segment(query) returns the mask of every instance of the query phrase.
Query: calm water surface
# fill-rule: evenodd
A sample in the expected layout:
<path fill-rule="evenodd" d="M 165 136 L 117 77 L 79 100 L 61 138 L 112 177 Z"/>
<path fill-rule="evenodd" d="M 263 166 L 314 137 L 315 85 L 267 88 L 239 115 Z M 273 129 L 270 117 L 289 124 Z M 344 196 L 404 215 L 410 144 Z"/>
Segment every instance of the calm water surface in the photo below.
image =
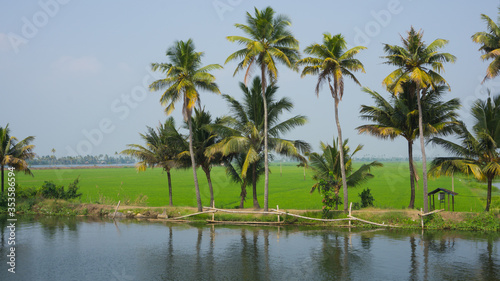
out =
<path fill-rule="evenodd" d="M 177 224 L 128 220 L 114 221 L 91 218 L 59 217 L 18 217 L 16 232 L 16 274 L 7 273 L 8 234 L 6 217 L 0 218 L 1 231 L 0 252 L 0 280 L 500 280 L 499 234 L 486 234 L 466 232 L 419 232 L 376 230 L 336 230 L 321 228 L 275 227 L 247 227 Z"/>

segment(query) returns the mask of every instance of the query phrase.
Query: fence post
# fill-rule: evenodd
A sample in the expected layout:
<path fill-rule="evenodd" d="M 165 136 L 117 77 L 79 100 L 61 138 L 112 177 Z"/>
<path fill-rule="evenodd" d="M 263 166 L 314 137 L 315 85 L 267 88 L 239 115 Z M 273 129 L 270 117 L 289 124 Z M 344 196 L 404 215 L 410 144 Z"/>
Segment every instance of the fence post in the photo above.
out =
<path fill-rule="evenodd" d="M 278 222 L 279 223 L 280 223 L 280 219 L 279 210 L 279 205 L 277 205 L 278 219 L 277 218 Z"/>
<path fill-rule="evenodd" d="M 214 219 L 215 211 L 214 209 L 214 212 L 212 214 L 212 221 L 216 221 Z M 212 208 L 215 209 L 215 199 L 212 204 Z"/>
<path fill-rule="evenodd" d="M 423 219 L 424 215 L 423 217 L 424 214 L 422 210 L 422 207 L 421 210 L 421 226 L 423 231 L 424 227 L 424 221 Z"/>
<path fill-rule="evenodd" d="M 121 201 L 119 199 L 119 201 L 115 209 L 115 211 L 113 215 L 113 220 L 115 218 L 117 211 L 119 207 Z"/>

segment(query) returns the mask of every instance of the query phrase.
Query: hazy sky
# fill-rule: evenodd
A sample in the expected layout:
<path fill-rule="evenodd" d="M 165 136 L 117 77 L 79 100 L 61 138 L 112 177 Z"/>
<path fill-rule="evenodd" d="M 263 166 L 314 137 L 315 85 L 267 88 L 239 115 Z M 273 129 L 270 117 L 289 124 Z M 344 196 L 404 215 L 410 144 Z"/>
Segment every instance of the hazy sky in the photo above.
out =
<path fill-rule="evenodd" d="M 301 51 L 312 42 L 321 42 L 323 32 L 342 33 L 351 46 L 362 45 L 368 47 L 358 57 L 365 66 L 366 74 L 358 73 L 357 77 L 362 84 L 388 96 L 380 82 L 395 68 L 383 64 L 382 43 L 401 44 L 400 37 L 412 26 L 424 30 L 424 39 L 428 44 L 439 37 L 450 41 L 442 51 L 451 53 L 457 57 L 456 64 L 447 64 L 443 75 L 453 89 L 445 98 L 459 97 L 464 105 L 460 113 L 463 120 L 470 122 L 469 110 L 471 102 L 486 95 L 486 87 L 498 94 L 499 79 L 481 85 L 487 64 L 480 59 L 479 46 L 471 41 L 471 37 L 475 32 L 484 31 L 486 26 L 479 16 L 483 12 L 496 21 L 499 1 L 413 1 L 409 0 L 367 1 L 255 1 L 229 0 L 195 1 L 115 1 L 41 0 L 37 1 L 2 1 L 0 12 L 0 127 L 9 123 L 12 135 L 21 138 L 31 135 L 35 136 L 36 154 L 47 155 L 55 147 L 57 157 L 80 154 L 113 154 L 126 148 L 126 144 L 142 142 L 138 133 L 165 120 L 166 116 L 159 102 L 161 92 L 148 92 L 147 87 L 158 75 L 149 71 L 151 62 L 166 62 L 165 51 L 176 40 L 193 39 L 198 51 L 206 52 L 202 64 L 223 63 L 228 55 L 241 47 L 226 40 L 227 35 L 243 35 L 233 24 L 245 22 L 245 12 L 271 5 L 278 13 L 288 15 L 292 21 L 291 29 L 300 43 Z M 336 131 L 332 98 L 326 87 L 317 98 L 314 92 L 316 77 L 303 77 L 280 66 L 278 83 L 280 96 L 289 96 L 295 104 L 294 112 L 286 116 L 301 114 L 308 116 L 309 123 L 283 137 L 291 139 L 300 139 L 310 142 L 316 150 L 320 141 L 331 143 Z M 404 140 L 382 141 L 370 136 L 358 135 L 354 128 L 366 122 L 358 117 L 361 104 L 372 104 L 372 100 L 351 81 L 346 81 L 344 98 L 340 105 L 340 117 L 344 138 L 349 138 L 351 145 L 364 144 L 364 150 L 357 155 L 394 156 L 407 156 L 407 145 Z M 214 72 L 221 92 L 241 98 L 238 84 L 243 78 L 243 73 L 233 76 L 236 63 L 228 63 L 223 70 Z M 201 91 L 201 102 L 215 117 L 229 113 L 222 97 Z M 180 103 L 172 115 L 180 126 L 182 120 Z M 428 153 L 431 157 L 443 153 L 440 149 L 428 146 Z M 420 149 L 417 143 L 414 154 L 419 155 Z"/>

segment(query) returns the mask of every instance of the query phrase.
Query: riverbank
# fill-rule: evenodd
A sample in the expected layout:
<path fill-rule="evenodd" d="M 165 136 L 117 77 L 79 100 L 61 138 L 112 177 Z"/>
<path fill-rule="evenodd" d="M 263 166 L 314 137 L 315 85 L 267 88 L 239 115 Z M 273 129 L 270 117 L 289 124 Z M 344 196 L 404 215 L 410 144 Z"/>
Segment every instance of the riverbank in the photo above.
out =
<path fill-rule="evenodd" d="M 312 225 L 334 227 L 344 227 L 348 226 L 362 228 L 377 228 L 381 226 L 364 223 L 358 220 L 347 221 L 348 215 L 340 211 L 330 212 L 328 218 L 332 220 L 339 219 L 339 221 L 318 221 L 292 216 L 297 215 L 317 219 L 322 219 L 322 210 L 282 210 L 283 214 L 258 214 L 254 209 L 233 209 L 228 213 L 221 212 L 209 213 L 202 213 L 194 216 L 184 217 L 191 214 L 197 213 L 197 209 L 192 207 L 169 207 L 121 206 L 116 210 L 116 206 L 99 204 L 84 204 L 71 202 L 64 200 L 48 199 L 35 203 L 31 206 L 27 206 L 23 203 L 19 205 L 18 213 L 27 214 L 55 216 L 95 216 L 122 219 L 126 218 L 133 219 L 176 221 L 192 223 L 264 224 L 299 225 Z M 500 232 L 500 215 L 495 213 L 447 212 L 443 211 L 424 218 L 424 229 L 485 231 Z M 404 210 L 368 208 L 352 211 L 352 217 L 391 227 L 410 229 L 421 229 L 420 211 L 415 210 Z M 208 207 L 203 211 L 209 211 Z"/>

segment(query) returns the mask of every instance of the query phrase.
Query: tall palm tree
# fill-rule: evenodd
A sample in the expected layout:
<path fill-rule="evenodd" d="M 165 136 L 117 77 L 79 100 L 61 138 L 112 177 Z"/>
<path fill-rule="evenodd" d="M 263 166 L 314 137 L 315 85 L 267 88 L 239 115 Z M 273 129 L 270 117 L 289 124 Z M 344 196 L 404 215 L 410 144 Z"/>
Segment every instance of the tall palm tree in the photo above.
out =
<path fill-rule="evenodd" d="M 214 195 L 211 177 L 211 170 L 214 165 L 218 165 L 224 162 L 224 158 L 220 152 L 209 156 L 205 155 L 205 151 L 211 146 L 220 141 L 220 137 L 211 130 L 211 126 L 215 126 L 221 122 L 218 117 L 214 122 L 212 119 L 211 114 L 203 109 L 199 110 L 195 109 L 195 113 L 192 117 L 193 137 L 193 148 L 194 150 L 196 163 L 202 168 L 206 176 L 210 193 L 210 206 L 213 206 L 214 202 Z"/>
<path fill-rule="evenodd" d="M 382 57 L 386 59 L 384 63 L 398 67 L 383 80 L 383 84 L 388 90 L 396 95 L 403 93 L 403 85 L 409 81 L 413 82 L 414 88 L 411 92 L 417 97 L 419 134 L 422 157 L 423 171 L 423 197 L 424 212 L 428 212 L 427 191 L 427 167 L 425 149 L 423 123 L 423 113 L 421 103 L 421 99 L 427 95 L 430 89 L 434 89 L 439 85 L 449 85 L 439 73 L 444 69 L 443 62 L 455 62 L 456 57 L 448 53 L 439 53 L 438 50 L 446 45 L 449 41 L 442 39 L 436 39 L 430 45 L 426 45 L 422 39 L 423 35 L 422 31 L 416 31 L 412 26 L 406 38 L 401 37 L 403 46 L 384 44 L 384 50 L 387 56 Z"/>
<path fill-rule="evenodd" d="M 435 175 L 445 175 L 451 171 L 455 172 L 457 171 L 468 174 L 472 173 L 476 179 L 487 182 L 487 199 L 485 211 L 489 211 L 491 202 L 492 184 L 494 179 L 500 177 L 500 154 L 499 150 L 500 136 L 500 95 L 493 98 L 489 97 L 486 101 L 477 100 L 472 107 L 472 115 L 474 119 L 474 125 L 473 129 L 475 136 L 467 130 L 466 126 L 462 123 L 457 127 L 456 132 L 462 144 L 456 144 L 450 141 L 439 138 L 434 138 L 429 141 L 442 146 L 448 151 L 454 155 L 453 157 L 440 157 L 435 159 L 431 164 L 430 174 Z"/>
<path fill-rule="evenodd" d="M 338 199 L 340 189 L 343 185 L 343 179 L 341 166 L 345 166 L 346 176 L 346 182 L 349 187 L 355 187 L 374 176 L 370 173 L 371 168 L 376 167 L 382 167 L 381 163 L 374 161 L 368 164 L 364 164 L 354 172 L 353 169 L 352 157 L 364 147 L 362 145 L 358 145 L 354 151 L 349 155 L 350 149 L 348 145 L 348 138 L 343 142 L 342 152 L 337 145 L 338 142 L 334 142 L 333 146 L 320 142 L 321 153 L 314 152 L 309 154 L 309 166 L 314 173 L 313 180 L 318 182 L 311 187 L 311 194 L 315 189 L 326 188 L 333 189 L 336 196 Z M 341 159 L 341 154 L 344 154 L 344 165 L 340 165 Z M 326 183 L 326 185 L 321 185 L 320 182 Z M 334 209 L 338 210 L 338 204 Z"/>
<path fill-rule="evenodd" d="M 12 167 L 16 170 L 23 171 L 27 174 L 32 175 L 26 160 L 33 159 L 35 155 L 33 151 L 34 145 L 31 144 L 35 138 L 34 136 L 30 136 L 20 141 L 16 140 L 18 139 L 10 135 L 10 131 L 8 123 L 4 128 L 0 127 L 0 160 L 1 182 L 1 192 L 3 196 L 4 190 L 4 168 L 8 167 Z"/>
<path fill-rule="evenodd" d="M 283 139 L 280 136 L 298 126 L 304 125 L 307 121 L 307 117 L 300 115 L 295 116 L 283 121 L 279 119 L 282 113 L 286 111 L 290 112 L 294 106 L 288 98 L 282 98 L 278 101 L 275 97 L 278 87 L 273 84 L 266 87 L 265 96 L 269 111 L 267 118 L 265 118 L 261 91 L 261 82 L 260 77 L 256 76 L 252 83 L 252 87 L 248 88 L 244 83 L 240 83 L 240 87 L 244 95 L 242 102 L 236 100 L 232 97 L 228 95 L 222 95 L 227 102 L 232 115 L 225 118 L 225 123 L 213 128 L 220 133 L 224 138 L 221 142 L 214 145 L 207 150 L 207 154 L 221 153 L 225 156 L 229 156 L 239 154 L 245 155 L 243 164 L 241 170 L 241 178 L 246 180 L 248 171 L 252 172 L 253 196 L 253 204 L 254 208 L 260 208 L 257 198 L 256 184 L 257 184 L 258 163 L 262 157 L 266 154 L 262 155 L 265 148 L 264 135 L 265 137 L 264 129 L 265 119 L 269 121 L 269 148 L 278 154 L 292 157 L 301 161 L 305 161 L 304 157 L 300 154 L 310 150 L 310 145 L 300 140 L 295 141 Z"/>
<path fill-rule="evenodd" d="M 244 79 L 245 85 L 256 66 L 260 67 L 262 83 L 261 84 L 261 92 L 263 96 L 267 85 L 267 75 L 271 83 L 276 81 L 278 76 L 277 61 L 290 68 L 294 68 L 294 64 L 299 57 L 299 43 L 288 29 L 291 24 L 290 19 L 283 15 L 275 15 L 275 11 L 269 6 L 264 9 L 259 11 L 256 7 L 254 16 L 247 12 L 247 24 L 235 24 L 236 27 L 244 32 L 249 37 L 237 36 L 228 36 L 227 39 L 231 42 L 237 42 L 245 47 L 233 53 L 226 59 L 226 63 L 235 60 L 240 60 L 240 61 L 234 73 L 235 76 L 239 71 L 246 69 Z M 264 210 L 268 212 L 268 193 L 269 177 L 268 154 L 268 123 L 267 116 L 268 108 L 265 97 L 263 98 L 264 134 L 264 154 L 265 176 L 264 205 Z"/>
<path fill-rule="evenodd" d="M 149 87 L 151 91 L 165 90 L 160 99 L 161 104 L 167 108 L 165 110 L 168 115 L 174 110 L 175 103 L 181 100 L 183 101 L 182 111 L 184 120 L 188 122 L 189 132 L 189 148 L 193 173 L 198 211 L 203 210 L 196 171 L 196 164 L 194 156 L 191 117 L 193 108 L 200 98 L 198 90 L 203 90 L 214 93 L 220 94 L 220 90 L 215 82 L 215 76 L 209 73 L 210 71 L 223 68 L 217 64 L 212 64 L 201 67 L 201 59 L 204 52 L 196 52 L 194 44 L 191 39 L 185 41 L 177 41 L 167 50 L 166 55 L 170 62 L 168 63 L 152 63 L 152 71 L 161 71 L 166 77 L 153 82 Z"/>
<path fill-rule="evenodd" d="M 493 61 L 488 65 L 485 78 L 484 78 L 483 82 L 487 79 L 492 79 L 500 74 L 500 28 L 491 18 L 484 14 L 481 14 L 481 18 L 486 22 L 487 27 L 487 31 L 479 32 L 475 33 L 472 37 L 472 40 L 476 43 L 482 44 L 479 49 L 483 54 L 480 58 L 484 61 L 492 59 Z M 500 16 L 498 20 L 500 23 Z"/>
<path fill-rule="evenodd" d="M 126 146 L 130 147 L 120 153 L 128 155 L 138 158 L 140 160 L 136 165 L 137 171 L 144 171 L 148 168 L 161 167 L 167 174 L 169 193 L 169 205 L 173 207 L 173 202 L 171 176 L 171 169 L 182 166 L 179 154 L 187 149 L 187 144 L 185 138 L 179 134 L 175 126 L 174 118 L 168 117 L 164 124 L 160 124 L 156 129 L 147 126 L 147 134 L 140 134 L 145 143 L 145 147 L 134 143 Z"/>
<path fill-rule="evenodd" d="M 55 148 L 51 148 L 53 149 L 51 151 L 53 155 L 51 157 L 53 161 L 52 162 L 54 167 L 55 165 L 56 157 L 55 156 L 55 152 L 56 152 Z"/>
<path fill-rule="evenodd" d="M 323 43 L 319 44 L 315 43 L 307 47 L 304 52 L 312 56 L 300 60 L 297 64 L 305 66 L 301 75 L 303 77 L 307 75 L 318 75 L 318 79 L 315 91 L 318 96 L 322 85 L 326 83 L 335 102 L 334 110 L 338 136 L 338 146 L 341 147 L 343 142 L 342 137 L 342 133 L 338 113 L 338 106 L 344 94 L 344 77 L 351 78 L 356 84 L 361 85 L 353 73 L 357 71 L 365 72 L 363 64 L 359 60 L 354 58 L 361 50 L 366 49 L 365 47 L 359 46 L 347 50 L 347 44 L 344 37 L 340 34 L 332 35 L 328 33 L 323 33 Z M 346 174 L 344 164 L 344 158 L 343 151 L 340 151 L 340 157 L 344 203 L 344 212 L 347 212 L 348 198 Z"/>
<path fill-rule="evenodd" d="M 363 91 L 369 94 L 375 102 L 374 106 L 361 105 L 361 118 L 373 122 L 373 123 L 360 126 L 356 128 L 359 133 L 367 133 L 382 139 L 389 139 L 393 140 L 400 136 L 407 140 L 408 147 L 410 178 L 410 202 L 408 208 L 414 209 L 416 170 L 413 160 L 413 145 L 414 141 L 418 135 L 418 112 L 416 96 L 408 94 L 399 95 L 399 96 L 392 95 L 389 101 L 383 98 L 380 94 L 365 87 Z M 427 137 L 433 135 L 446 135 L 453 132 L 453 127 L 457 124 L 455 118 L 459 115 L 455 112 L 460 106 L 459 99 L 453 99 L 445 102 L 441 101 L 442 96 L 447 88 L 446 86 L 438 86 L 422 99 L 424 134 Z M 411 85 L 408 82 L 404 87 L 405 93 L 412 89 Z"/>

